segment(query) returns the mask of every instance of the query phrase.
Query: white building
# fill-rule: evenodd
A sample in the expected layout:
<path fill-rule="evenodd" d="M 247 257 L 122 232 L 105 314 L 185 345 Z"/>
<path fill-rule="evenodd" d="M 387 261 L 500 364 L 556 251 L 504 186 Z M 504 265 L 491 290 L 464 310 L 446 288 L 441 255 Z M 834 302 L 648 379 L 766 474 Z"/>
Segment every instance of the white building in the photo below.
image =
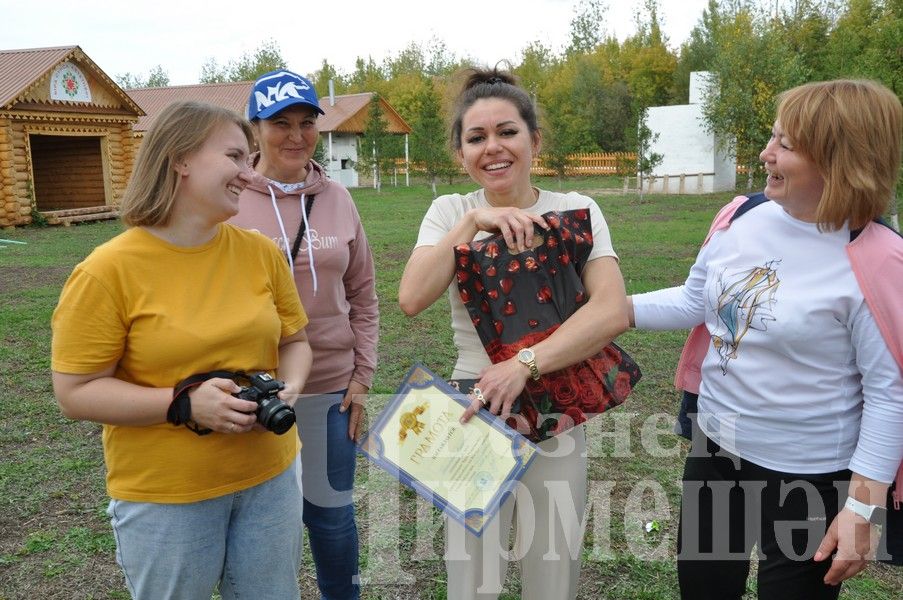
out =
<path fill-rule="evenodd" d="M 708 72 L 692 72 L 690 80 L 689 104 L 649 108 L 646 123 L 654 139 L 650 146 L 650 152 L 662 155 L 663 159 L 643 187 L 652 192 L 698 194 L 733 190 L 736 182 L 736 160 L 721 149 L 714 134 L 706 130 L 703 114 L 703 103 L 707 90 Z"/>

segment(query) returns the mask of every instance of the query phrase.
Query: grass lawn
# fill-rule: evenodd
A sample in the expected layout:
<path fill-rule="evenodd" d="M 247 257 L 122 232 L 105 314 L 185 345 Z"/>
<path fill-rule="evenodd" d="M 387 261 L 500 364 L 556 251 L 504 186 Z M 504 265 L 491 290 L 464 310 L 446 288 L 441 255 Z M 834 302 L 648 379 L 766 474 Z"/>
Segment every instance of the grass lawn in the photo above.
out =
<path fill-rule="evenodd" d="M 53 399 L 49 376 L 50 318 L 62 284 L 73 267 L 97 245 L 123 229 L 115 222 L 63 228 L 27 228 L 0 232 L 0 238 L 24 241 L 26 245 L 0 243 L 0 399 L 0 599 L 102 599 L 129 598 L 114 556 L 115 545 L 105 514 L 104 470 L 99 425 L 63 419 Z M 680 471 L 686 447 L 668 433 L 677 395 L 670 382 L 685 333 L 628 332 L 618 341 L 643 368 L 643 380 L 626 404 L 590 422 L 590 510 L 583 556 L 579 598 L 663 599 L 678 598 L 674 559 Z M 428 186 L 384 187 L 381 193 L 365 189 L 353 191 L 377 262 L 381 317 L 380 361 L 369 415 L 374 416 L 410 365 L 419 359 L 442 374 L 450 373 L 455 354 L 451 339 L 447 301 L 438 303 L 413 320 L 404 316 L 397 307 L 397 285 L 431 195 Z M 445 599 L 442 522 L 437 511 L 361 458 L 358 464 L 356 499 L 361 539 L 363 598 Z M 564 181 L 564 188 L 582 190 L 597 199 L 609 223 L 629 294 L 682 282 L 713 214 L 731 195 L 647 196 L 641 203 L 635 194 L 622 194 L 620 180 L 594 178 Z M 903 598 L 903 570 L 876 564 L 844 586 L 841 598 L 870 600 Z M 304 598 L 316 598 L 313 568 L 308 556 L 299 576 Z M 520 598 L 517 569 L 512 566 L 502 599 Z M 466 184 L 440 186 L 440 193 L 473 189 Z M 643 525 L 655 520 L 661 529 L 647 533 Z M 558 181 L 550 178 L 539 185 L 558 190 Z"/>

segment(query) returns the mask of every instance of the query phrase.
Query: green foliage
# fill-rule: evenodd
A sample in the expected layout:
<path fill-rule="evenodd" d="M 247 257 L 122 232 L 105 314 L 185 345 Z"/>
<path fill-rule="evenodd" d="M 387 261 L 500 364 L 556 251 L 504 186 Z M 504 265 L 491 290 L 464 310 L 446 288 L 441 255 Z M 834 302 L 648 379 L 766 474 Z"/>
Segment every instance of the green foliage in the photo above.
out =
<path fill-rule="evenodd" d="M 411 159 L 424 165 L 427 176 L 430 180 L 434 197 L 436 196 L 436 184 L 438 179 L 447 175 L 455 169 L 446 141 L 447 137 L 441 113 L 441 102 L 431 81 L 428 79 L 418 95 L 419 110 L 412 124 L 411 145 Z"/>
<path fill-rule="evenodd" d="M 386 76 L 380 66 L 376 64 L 372 57 L 368 57 L 366 61 L 362 58 L 358 57 L 355 63 L 355 69 L 347 79 L 349 93 L 372 92 L 377 92 L 385 86 Z"/>
<path fill-rule="evenodd" d="M 150 70 L 146 84 L 146 87 L 163 87 L 168 86 L 170 82 L 168 74 L 162 67 L 160 64 Z"/>
<path fill-rule="evenodd" d="M 659 21 L 657 0 L 646 0 L 643 9 L 637 12 L 635 16 L 637 30 L 635 34 L 626 40 L 622 47 L 623 61 L 627 71 L 625 77 L 634 105 L 641 107 L 660 106 L 670 104 L 673 95 L 672 83 L 677 64 L 677 58 L 667 46 L 667 38 L 663 35 Z"/>
<path fill-rule="evenodd" d="M 133 74 L 129 72 L 116 75 L 114 79 L 119 86 L 124 89 L 132 89 L 154 87 L 165 87 L 169 85 L 170 81 L 168 74 L 160 64 L 151 68 L 146 77 L 138 73 Z"/>
<path fill-rule="evenodd" d="M 570 41 L 565 54 L 569 56 L 589 53 L 603 40 L 602 29 L 604 22 L 603 14 L 607 8 L 601 0 L 581 0 L 574 9 L 574 15 L 570 23 Z"/>
<path fill-rule="evenodd" d="M 237 59 L 233 59 L 226 65 L 220 66 L 215 59 L 211 58 L 203 65 L 200 77 L 200 83 L 215 83 L 252 81 L 272 70 L 287 68 L 286 60 L 282 57 L 278 43 L 271 39 L 261 43 L 253 52 L 245 52 Z"/>
<path fill-rule="evenodd" d="M 336 69 L 324 58 L 320 68 L 309 77 L 319 98 L 327 98 L 329 94 L 329 80 L 333 81 L 336 94 L 343 93 L 344 81 L 342 77 Z"/>
<path fill-rule="evenodd" d="M 374 186 L 377 190 L 381 190 L 382 175 L 387 171 L 392 156 L 389 152 L 391 137 L 378 94 L 373 94 L 369 103 L 367 124 L 363 134 L 360 139 L 357 168 L 361 175 L 374 177 Z"/>
<path fill-rule="evenodd" d="M 880 80 L 903 99 L 903 4 L 898 0 L 850 0 L 845 11 L 840 16 L 827 41 L 825 56 L 825 70 L 834 76 L 865 77 Z"/>
<path fill-rule="evenodd" d="M 802 58 L 793 52 L 779 22 L 749 8 L 741 6 L 735 13 L 721 13 L 717 27 L 712 33 L 717 52 L 710 67 L 715 76 L 711 79 L 703 110 L 709 129 L 715 133 L 725 150 L 737 158 L 738 164 L 754 167 L 758 162 L 758 155 L 767 142 L 774 119 L 775 99 L 778 93 L 807 80 L 807 70 Z"/>
<path fill-rule="evenodd" d="M 714 39 L 715 32 L 720 26 L 720 13 L 718 9 L 718 0 L 709 0 L 707 8 L 703 12 L 698 22 L 691 32 L 688 40 L 682 44 L 674 74 L 673 88 L 675 101 L 682 103 L 688 103 L 690 74 L 695 71 L 707 71 L 711 69 L 717 52 Z"/>
<path fill-rule="evenodd" d="M 529 92 L 534 95 L 546 84 L 555 63 L 555 58 L 550 48 L 540 41 L 536 40 L 527 45 L 521 52 L 521 59 L 519 64 L 514 68 L 514 72 L 518 77 L 522 86 Z"/>
<path fill-rule="evenodd" d="M 37 227 L 48 227 L 48 222 L 45 216 L 33 205 L 31 209 L 31 225 Z"/>
<path fill-rule="evenodd" d="M 330 160 L 330 156 L 327 156 L 326 143 L 322 136 L 320 136 L 312 156 L 313 160 L 325 167 L 327 166 Z"/>
<path fill-rule="evenodd" d="M 651 152 L 651 146 L 657 141 L 659 134 L 651 131 L 647 125 L 647 121 L 648 109 L 645 108 L 640 110 L 637 122 L 637 144 L 636 148 L 637 160 L 636 170 L 637 174 L 640 179 L 638 187 L 640 191 L 640 196 L 642 200 L 642 179 L 650 175 L 654 170 L 662 161 L 664 157 L 658 153 Z"/>
<path fill-rule="evenodd" d="M 199 78 L 199 82 L 203 84 L 222 83 L 229 81 L 228 66 L 220 66 L 215 59 L 211 57 L 202 65 L 201 72 Z"/>

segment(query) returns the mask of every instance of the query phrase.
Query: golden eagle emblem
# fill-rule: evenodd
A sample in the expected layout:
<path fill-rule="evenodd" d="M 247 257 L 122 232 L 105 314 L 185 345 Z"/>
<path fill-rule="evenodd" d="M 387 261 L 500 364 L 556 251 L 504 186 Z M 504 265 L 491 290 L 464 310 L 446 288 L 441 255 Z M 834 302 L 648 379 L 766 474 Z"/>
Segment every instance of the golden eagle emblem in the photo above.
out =
<path fill-rule="evenodd" d="M 405 412 L 400 416 L 399 421 L 401 427 L 399 431 L 399 443 L 404 442 L 408 435 L 408 431 L 412 431 L 416 435 L 420 434 L 425 426 L 423 422 L 418 420 L 418 416 L 422 414 L 426 411 L 427 403 L 416 406 L 412 411 Z"/>

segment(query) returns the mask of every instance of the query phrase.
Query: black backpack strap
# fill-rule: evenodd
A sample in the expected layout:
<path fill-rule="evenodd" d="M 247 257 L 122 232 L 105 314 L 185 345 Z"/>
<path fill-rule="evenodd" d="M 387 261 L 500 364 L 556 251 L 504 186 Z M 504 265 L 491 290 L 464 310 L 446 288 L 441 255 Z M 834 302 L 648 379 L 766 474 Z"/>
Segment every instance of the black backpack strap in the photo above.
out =
<path fill-rule="evenodd" d="M 903 234 L 892 227 L 883 217 L 879 217 L 873 221 L 878 224 L 886 227 L 895 233 L 899 236 L 903 237 Z M 859 235 L 863 230 L 865 228 L 858 228 L 860 229 L 850 230 L 850 242 L 854 241 Z"/>
<path fill-rule="evenodd" d="M 297 257 L 300 247 L 300 245 L 306 231 L 306 224 L 309 219 L 315 197 L 315 195 L 309 195 L 306 200 L 306 204 L 304 208 L 307 219 L 302 216 L 302 218 L 299 224 L 299 228 L 291 249 L 292 260 L 294 261 Z"/>
<path fill-rule="evenodd" d="M 765 196 L 764 192 L 759 192 L 748 197 L 748 199 L 741 204 L 735 211 L 730 220 L 731 224 L 735 220 L 756 207 L 770 200 Z"/>

